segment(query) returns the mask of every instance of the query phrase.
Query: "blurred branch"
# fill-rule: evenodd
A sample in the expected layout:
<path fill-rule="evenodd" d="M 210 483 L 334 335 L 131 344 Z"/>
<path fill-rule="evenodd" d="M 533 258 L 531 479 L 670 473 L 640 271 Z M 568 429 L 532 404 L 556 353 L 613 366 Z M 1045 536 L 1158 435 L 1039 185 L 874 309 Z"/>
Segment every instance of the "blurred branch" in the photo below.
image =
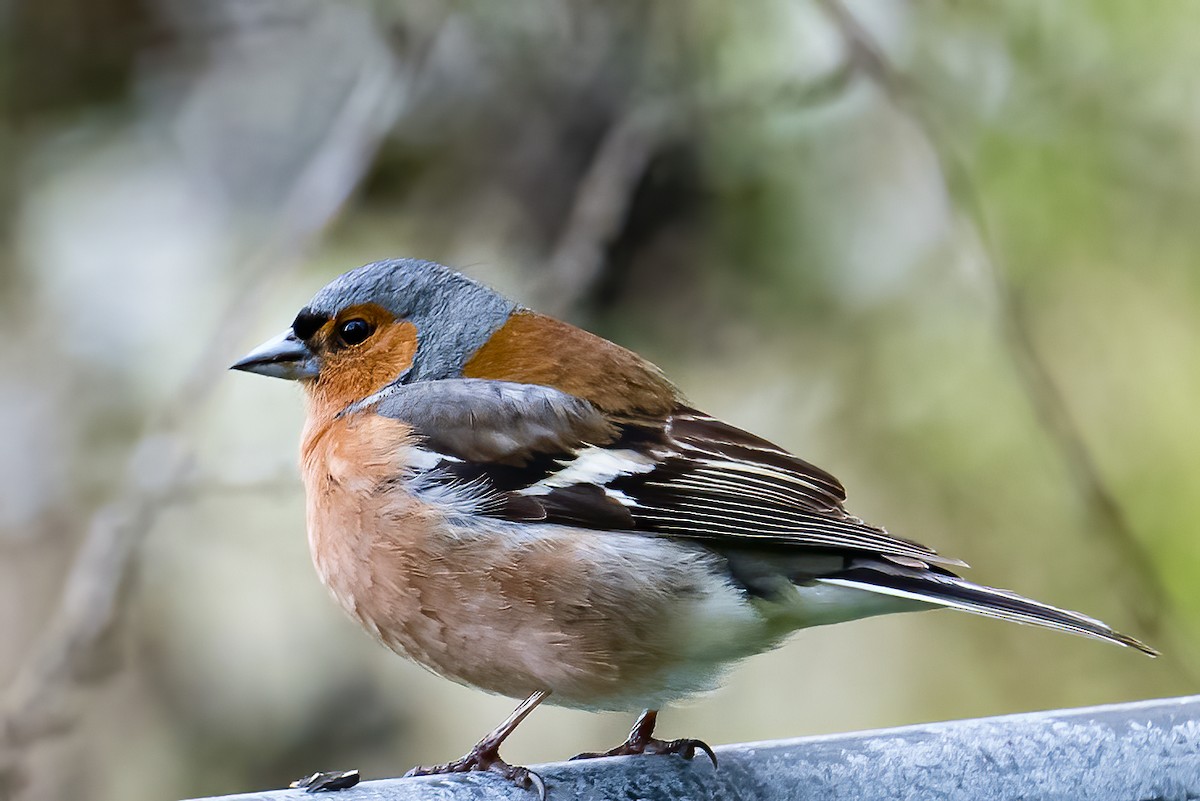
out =
<path fill-rule="evenodd" d="M 132 450 L 122 495 L 94 513 L 65 583 L 59 606 L 5 694 L 0 716 L 0 798 L 15 792 L 25 751 L 36 741 L 70 726 L 77 711 L 70 702 L 76 690 L 112 672 L 111 647 L 114 633 L 118 630 L 139 547 L 165 506 L 187 488 L 193 476 L 194 453 L 183 428 L 196 417 L 219 384 L 217 379 L 256 318 L 254 311 L 281 277 L 295 268 L 315 235 L 330 221 L 362 177 L 399 108 L 393 98 L 395 78 L 393 67 L 367 61 L 361 66 L 324 127 L 324 132 L 299 166 L 274 223 L 242 270 L 249 278 L 233 296 L 205 349 L 174 397 L 146 427 Z"/>
<path fill-rule="evenodd" d="M 660 99 L 636 105 L 614 120 L 605 133 L 576 189 L 572 206 L 551 253 L 537 290 L 538 306 L 550 314 L 562 317 L 574 315 L 601 282 L 608 263 L 608 250 L 621 234 L 637 191 L 652 160 L 680 130 L 684 117 L 696 112 L 707 117 L 748 114 L 761 105 L 814 106 L 835 99 L 857 72 L 853 63 L 848 62 L 800 88 L 790 82 L 750 96 L 741 93 L 685 102 Z"/>
<path fill-rule="evenodd" d="M 539 292 L 542 307 L 552 315 L 567 316 L 585 300 L 602 277 L 607 259 L 607 250 L 621 232 L 638 186 L 652 158 L 670 135 L 677 120 L 677 110 L 665 103 L 637 105 L 615 120 L 607 130 L 587 170 L 576 187 L 574 202 L 548 262 L 545 280 Z"/>
<path fill-rule="evenodd" d="M 1002 338 L 1016 369 L 1016 373 L 1042 429 L 1058 451 L 1094 518 L 1099 522 L 1098 527 L 1125 562 L 1136 583 L 1137 599 L 1124 599 L 1141 628 L 1151 636 L 1159 631 L 1168 606 L 1168 594 L 1148 550 L 1134 531 L 1115 493 L 1109 488 L 1087 444 L 1085 436 L 1054 381 L 1052 372 L 1039 352 L 1025 322 L 1020 299 L 1008 276 L 991 236 L 983 203 L 964 159 L 957 154 L 949 138 L 934 121 L 906 76 L 891 62 L 875 40 L 840 0 L 817 0 L 841 33 L 852 63 L 882 90 L 889 101 L 916 123 L 923 132 L 937 160 L 949 194 L 977 241 L 992 281 L 999 312 Z"/>

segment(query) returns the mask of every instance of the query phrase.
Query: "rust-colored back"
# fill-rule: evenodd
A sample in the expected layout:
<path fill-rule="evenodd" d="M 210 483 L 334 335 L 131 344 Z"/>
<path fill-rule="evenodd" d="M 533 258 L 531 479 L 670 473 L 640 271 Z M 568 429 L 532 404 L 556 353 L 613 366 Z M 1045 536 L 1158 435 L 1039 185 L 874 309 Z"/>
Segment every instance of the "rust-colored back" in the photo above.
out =
<path fill-rule="evenodd" d="M 536 312 L 518 311 L 464 365 L 463 376 L 550 386 L 587 400 L 606 413 L 622 416 L 665 416 L 678 404 L 677 391 L 657 367 L 630 351 L 591 333 Z"/>

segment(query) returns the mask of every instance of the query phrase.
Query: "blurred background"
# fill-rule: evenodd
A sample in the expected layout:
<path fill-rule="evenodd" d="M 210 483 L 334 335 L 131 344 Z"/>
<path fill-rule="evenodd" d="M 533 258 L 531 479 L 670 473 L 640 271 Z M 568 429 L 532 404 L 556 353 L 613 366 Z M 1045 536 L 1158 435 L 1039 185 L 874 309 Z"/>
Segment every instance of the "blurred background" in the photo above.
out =
<path fill-rule="evenodd" d="M 747 661 L 717 694 L 663 714 L 661 733 L 724 743 L 1189 693 L 1200 691 L 1200 424 L 1200 263 L 1195 222 L 1200 211 L 1200 6 L 1189 2 L 880 2 L 841 0 L 671 3 L 246 0 L 9 0 L 1 4 L 0 188 L 0 798 L 141 801 L 275 787 L 315 770 L 356 767 L 373 779 L 460 755 L 514 705 L 433 677 L 378 647 L 329 602 L 309 563 L 295 454 L 302 413 L 297 387 L 223 369 L 251 346 L 282 329 L 315 290 L 347 268 L 398 254 L 439 260 L 645 354 L 668 372 L 699 407 L 776 441 L 843 478 L 854 513 L 976 565 L 969 577 L 1095 615 L 1165 651 L 1158 661 L 1095 642 L 944 612 L 885 618 L 800 633 L 782 650 Z M 618 744 L 632 719 L 543 708 L 521 727 L 504 752 L 512 761 L 541 762 Z"/>

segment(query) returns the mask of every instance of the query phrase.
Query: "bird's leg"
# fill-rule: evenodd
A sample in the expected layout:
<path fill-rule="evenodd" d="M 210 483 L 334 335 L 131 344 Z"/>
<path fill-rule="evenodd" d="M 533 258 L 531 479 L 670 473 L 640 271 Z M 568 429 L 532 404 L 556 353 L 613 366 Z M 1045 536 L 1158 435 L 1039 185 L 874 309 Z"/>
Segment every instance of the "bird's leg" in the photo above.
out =
<path fill-rule="evenodd" d="M 422 766 L 415 767 L 406 773 L 406 777 L 465 772 L 484 771 L 497 773 L 523 789 L 536 788 L 543 801 L 546 796 L 545 784 L 540 776 L 524 767 L 511 765 L 503 761 L 499 754 L 499 747 L 518 725 L 543 701 L 551 694 L 547 691 L 536 691 L 528 697 L 495 729 L 486 735 L 462 758 L 445 764 L 426 767 Z"/>
<path fill-rule="evenodd" d="M 571 758 L 576 760 L 602 757 L 641 754 L 677 754 L 691 760 L 698 751 L 704 752 L 716 769 L 717 761 L 715 753 L 706 743 L 697 739 L 679 739 L 668 741 L 653 738 L 653 732 L 656 724 L 657 710 L 647 710 L 641 714 L 631 730 L 628 738 L 623 744 L 605 752 L 584 753 Z"/>

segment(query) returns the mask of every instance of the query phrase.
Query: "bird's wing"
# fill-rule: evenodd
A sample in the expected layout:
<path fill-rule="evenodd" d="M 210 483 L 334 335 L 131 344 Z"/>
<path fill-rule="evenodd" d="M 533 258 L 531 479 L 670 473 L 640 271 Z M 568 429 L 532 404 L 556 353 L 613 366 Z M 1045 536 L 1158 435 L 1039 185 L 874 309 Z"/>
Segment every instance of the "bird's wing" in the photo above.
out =
<path fill-rule="evenodd" d="M 862 552 L 918 561 L 962 565 L 920 544 L 892 535 L 845 512 L 845 490 L 832 475 L 767 441 L 682 405 L 666 418 L 613 420 L 582 399 L 550 387 L 481 379 L 455 379 L 398 386 L 372 403 L 375 412 L 407 421 L 443 459 L 435 470 L 447 481 L 485 486 L 504 501 L 485 505 L 488 514 L 520 520 L 542 520 L 601 530 L 621 530 L 707 542 L 715 547 L 743 545 L 802 547 L 833 552 Z"/>
<path fill-rule="evenodd" d="M 535 470 L 531 465 L 544 461 L 549 457 L 568 456 L 588 444 L 598 444 L 613 440 L 616 429 L 591 403 L 551 387 L 485 379 L 451 379 L 394 385 L 356 405 L 411 424 L 430 450 L 463 462 Z"/>
<path fill-rule="evenodd" d="M 631 512 L 636 529 L 719 544 L 801 546 L 838 552 L 853 551 L 962 566 L 960 561 L 942 557 L 926 546 L 891 534 L 850 515 L 843 506 L 846 491 L 834 476 L 768 441 L 690 408 L 678 407 L 658 432 L 653 432 L 641 450 L 653 454 L 653 465 L 647 470 L 634 469 L 607 480 L 604 486 Z"/>

